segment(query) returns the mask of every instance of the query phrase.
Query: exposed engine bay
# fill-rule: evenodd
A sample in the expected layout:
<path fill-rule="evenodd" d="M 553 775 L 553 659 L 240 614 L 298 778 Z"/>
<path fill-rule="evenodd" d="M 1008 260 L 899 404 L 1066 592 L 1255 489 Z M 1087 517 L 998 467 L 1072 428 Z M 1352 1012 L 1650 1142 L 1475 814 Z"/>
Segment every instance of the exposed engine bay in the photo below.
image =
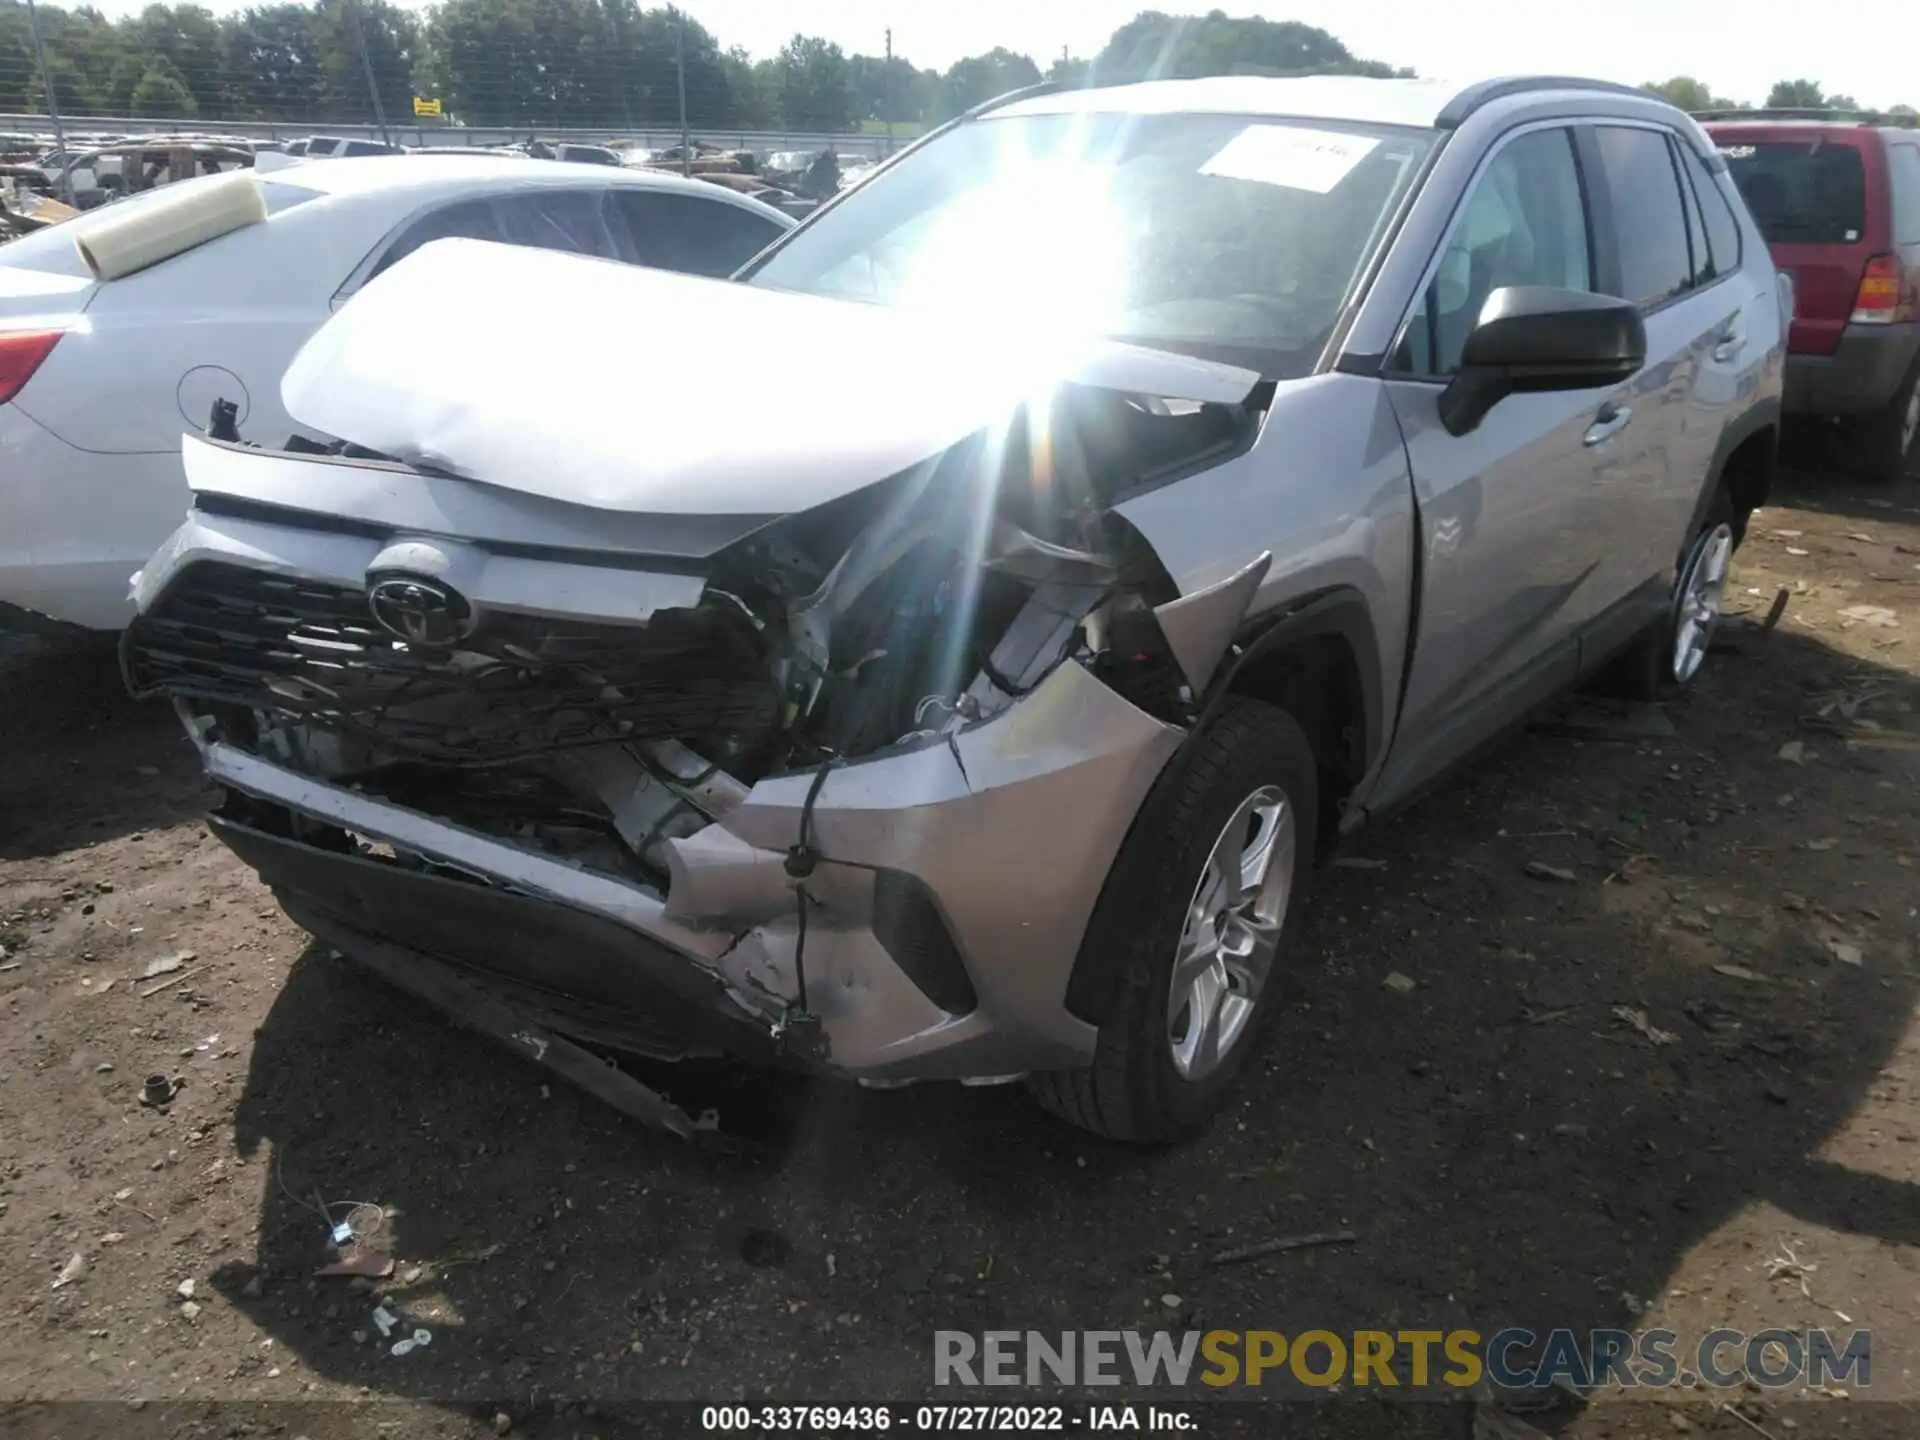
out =
<path fill-rule="evenodd" d="M 761 779 L 933 744 L 1002 712 L 1071 660 L 1158 721 L 1186 722 L 1240 612 L 1185 654 L 1154 613 L 1182 597 L 1149 547 L 1111 507 L 1118 496 L 1224 460 L 1252 442 L 1270 386 L 1235 404 L 1148 399 L 1094 386 L 1065 385 L 1003 427 L 979 432 L 906 472 L 757 528 L 704 564 L 699 602 L 625 623 L 491 610 L 426 574 L 369 572 L 359 587 L 203 559 L 183 567 L 127 633 L 127 680 L 136 693 L 174 695 L 200 732 L 297 771 L 598 871 L 665 889 L 667 841 L 696 833 L 733 810 Z"/>

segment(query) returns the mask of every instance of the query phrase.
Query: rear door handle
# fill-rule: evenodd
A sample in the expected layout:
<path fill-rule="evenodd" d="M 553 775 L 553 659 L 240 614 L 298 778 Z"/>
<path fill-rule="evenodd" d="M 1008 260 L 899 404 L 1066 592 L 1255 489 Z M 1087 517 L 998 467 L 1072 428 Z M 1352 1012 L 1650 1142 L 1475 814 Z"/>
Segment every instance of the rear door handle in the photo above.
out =
<path fill-rule="evenodd" d="M 1722 335 L 1712 352 L 1714 361 L 1723 363 L 1732 361 L 1744 350 L 1746 342 L 1744 336 L 1736 329 L 1731 329 Z"/>
<path fill-rule="evenodd" d="M 1590 447 L 1600 444 L 1621 432 L 1631 421 L 1633 414 L 1631 407 L 1617 405 L 1610 402 L 1602 407 L 1595 420 L 1583 436 L 1583 444 Z"/>

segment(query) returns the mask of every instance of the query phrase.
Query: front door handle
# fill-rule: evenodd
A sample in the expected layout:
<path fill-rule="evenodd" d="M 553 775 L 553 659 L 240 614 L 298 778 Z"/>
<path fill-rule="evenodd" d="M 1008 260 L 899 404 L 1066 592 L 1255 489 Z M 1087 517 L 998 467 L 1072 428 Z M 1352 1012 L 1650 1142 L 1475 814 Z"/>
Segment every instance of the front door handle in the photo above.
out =
<path fill-rule="evenodd" d="M 1621 432 L 1631 421 L 1634 412 L 1630 407 L 1617 405 L 1610 402 L 1601 408 L 1594 422 L 1585 433 L 1582 444 L 1590 447 L 1600 444 Z"/>

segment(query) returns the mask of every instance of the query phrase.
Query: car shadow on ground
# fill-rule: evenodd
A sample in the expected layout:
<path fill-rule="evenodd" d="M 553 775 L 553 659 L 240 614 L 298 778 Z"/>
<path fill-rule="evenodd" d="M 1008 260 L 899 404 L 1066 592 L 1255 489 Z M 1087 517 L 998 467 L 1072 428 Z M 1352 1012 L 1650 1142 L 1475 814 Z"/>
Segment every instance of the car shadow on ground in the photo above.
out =
<path fill-rule="evenodd" d="M 128 698 L 118 668 L 115 636 L 79 633 L 40 638 L 0 629 L 0 860 L 49 856 L 127 834 L 181 823 L 204 810 L 206 791 L 195 753 L 170 705 L 156 702 L 138 704 Z"/>
<path fill-rule="evenodd" d="M 1910 458 L 1905 474 L 1896 481 L 1874 480 L 1844 467 L 1845 441 L 1815 421 L 1790 427 L 1781 449 L 1780 472 L 1772 503 L 1787 504 L 1802 510 L 1867 521 L 1903 520 L 1910 523 L 1920 516 L 1920 452 Z"/>
<path fill-rule="evenodd" d="M 1394 823 L 1364 835 L 1321 881 L 1305 942 L 1282 978 L 1272 1032 L 1236 1107 L 1196 1143 L 1152 1153 L 1104 1144 L 1046 1119 L 1016 1089 L 868 1092 L 837 1083 L 758 1078 L 723 1101 L 723 1120 L 772 1139 L 767 1159 L 717 1161 L 639 1127 L 465 1034 L 316 947 L 302 959 L 258 1035 L 236 1123 L 241 1150 L 270 1159 L 257 1261 L 221 1273 L 227 1298 L 318 1372 L 383 1393 L 449 1400 L 904 1396 L 927 1391 L 936 1329 L 1453 1329 L 1630 1326 L 1694 1244 L 1750 1206 L 1905 1245 L 1920 1242 L 1920 1194 L 1822 1158 L 1909 1026 L 1916 988 L 1906 910 L 1914 753 L 1843 747 L 1785 779 L 1777 750 L 1828 692 L 1871 688 L 1911 707 L 1916 683 L 1792 633 L 1747 634 L 1670 713 L 1673 733 L 1625 727 L 1622 739 L 1530 731 Z M 391 1207 L 375 1244 L 397 1257 L 396 1275 L 374 1288 L 313 1275 L 330 1256 L 323 1216 L 354 1200 Z M 1355 1238 L 1258 1262 L 1214 1264 L 1218 1251 L 1264 1239 L 1335 1231 Z M 436 1338 L 404 1357 L 377 1341 L 375 1303 Z M 1834 935 L 1851 936 L 1865 962 L 1836 962 Z"/>

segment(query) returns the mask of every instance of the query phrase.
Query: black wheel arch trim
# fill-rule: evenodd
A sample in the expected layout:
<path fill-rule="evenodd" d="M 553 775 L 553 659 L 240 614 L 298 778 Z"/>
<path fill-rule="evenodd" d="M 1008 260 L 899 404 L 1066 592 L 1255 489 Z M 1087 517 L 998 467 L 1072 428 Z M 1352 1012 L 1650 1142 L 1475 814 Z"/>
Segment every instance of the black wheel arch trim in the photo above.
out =
<path fill-rule="evenodd" d="M 1367 602 L 1361 592 L 1350 586 L 1335 586 L 1310 594 L 1283 608 L 1250 618 L 1240 629 L 1234 645 L 1209 688 L 1190 731 L 1190 737 L 1202 734 L 1229 696 L 1246 693 L 1235 686 L 1249 666 L 1278 655 L 1294 645 L 1333 635 L 1349 645 L 1359 675 L 1364 753 L 1353 757 L 1355 782 L 1379 759 L 1385 728 L 1378 642 Z M 1069 1013 L 1091 1025 L 1105 1023 L 1112 998 L 1111 978 L 1083 946 L 1069 975 L 1063 1002 Z M 1161 786 L 1175 773 L 1185 751 L 1184 745 L 1163 769 L 1129 828 L 1129 837 Z"/>
<path fill-rule="evenodd" d="M 1776 396 L 1758 402 L 1725 427 L 1718 441 L 1708 469 L 1706 479 L 1697 498 L 1682 545 L 1681 557 L 1696 534 L 1725 478 L 1728 463 L 1735 452 L 1756 434 L 1771 427 L 1777 455 L 1783 412 L 1781 399 Z M 1755 508 L 1765 503 L 1773 480 L 1774 457 L 1770 455 L 1766 485 L 1758 496 L 1751 497 Z M 1676 557 L 1676 568 L 1681 558 Z"/>
<path fill-rule="evenodd" d="M 1385 742 L 1385 702 L 1381 677 L 1380 649 L 1370 607 L 1362 593 L 1351 586 L 1335 586 L 1313 594 L 1289 606 L 1250 618 L 1242 627 L 1210 688 L 1194 730 L 1201 729 L 1228 695 L 1236 692 L 1249 669 L 1297 644 L 1330 635 L 1350 646 L 1358 673 L 1361 705 L 1361 753 L 1353 757 L 1356 781 L 1378 760 Z"/>

